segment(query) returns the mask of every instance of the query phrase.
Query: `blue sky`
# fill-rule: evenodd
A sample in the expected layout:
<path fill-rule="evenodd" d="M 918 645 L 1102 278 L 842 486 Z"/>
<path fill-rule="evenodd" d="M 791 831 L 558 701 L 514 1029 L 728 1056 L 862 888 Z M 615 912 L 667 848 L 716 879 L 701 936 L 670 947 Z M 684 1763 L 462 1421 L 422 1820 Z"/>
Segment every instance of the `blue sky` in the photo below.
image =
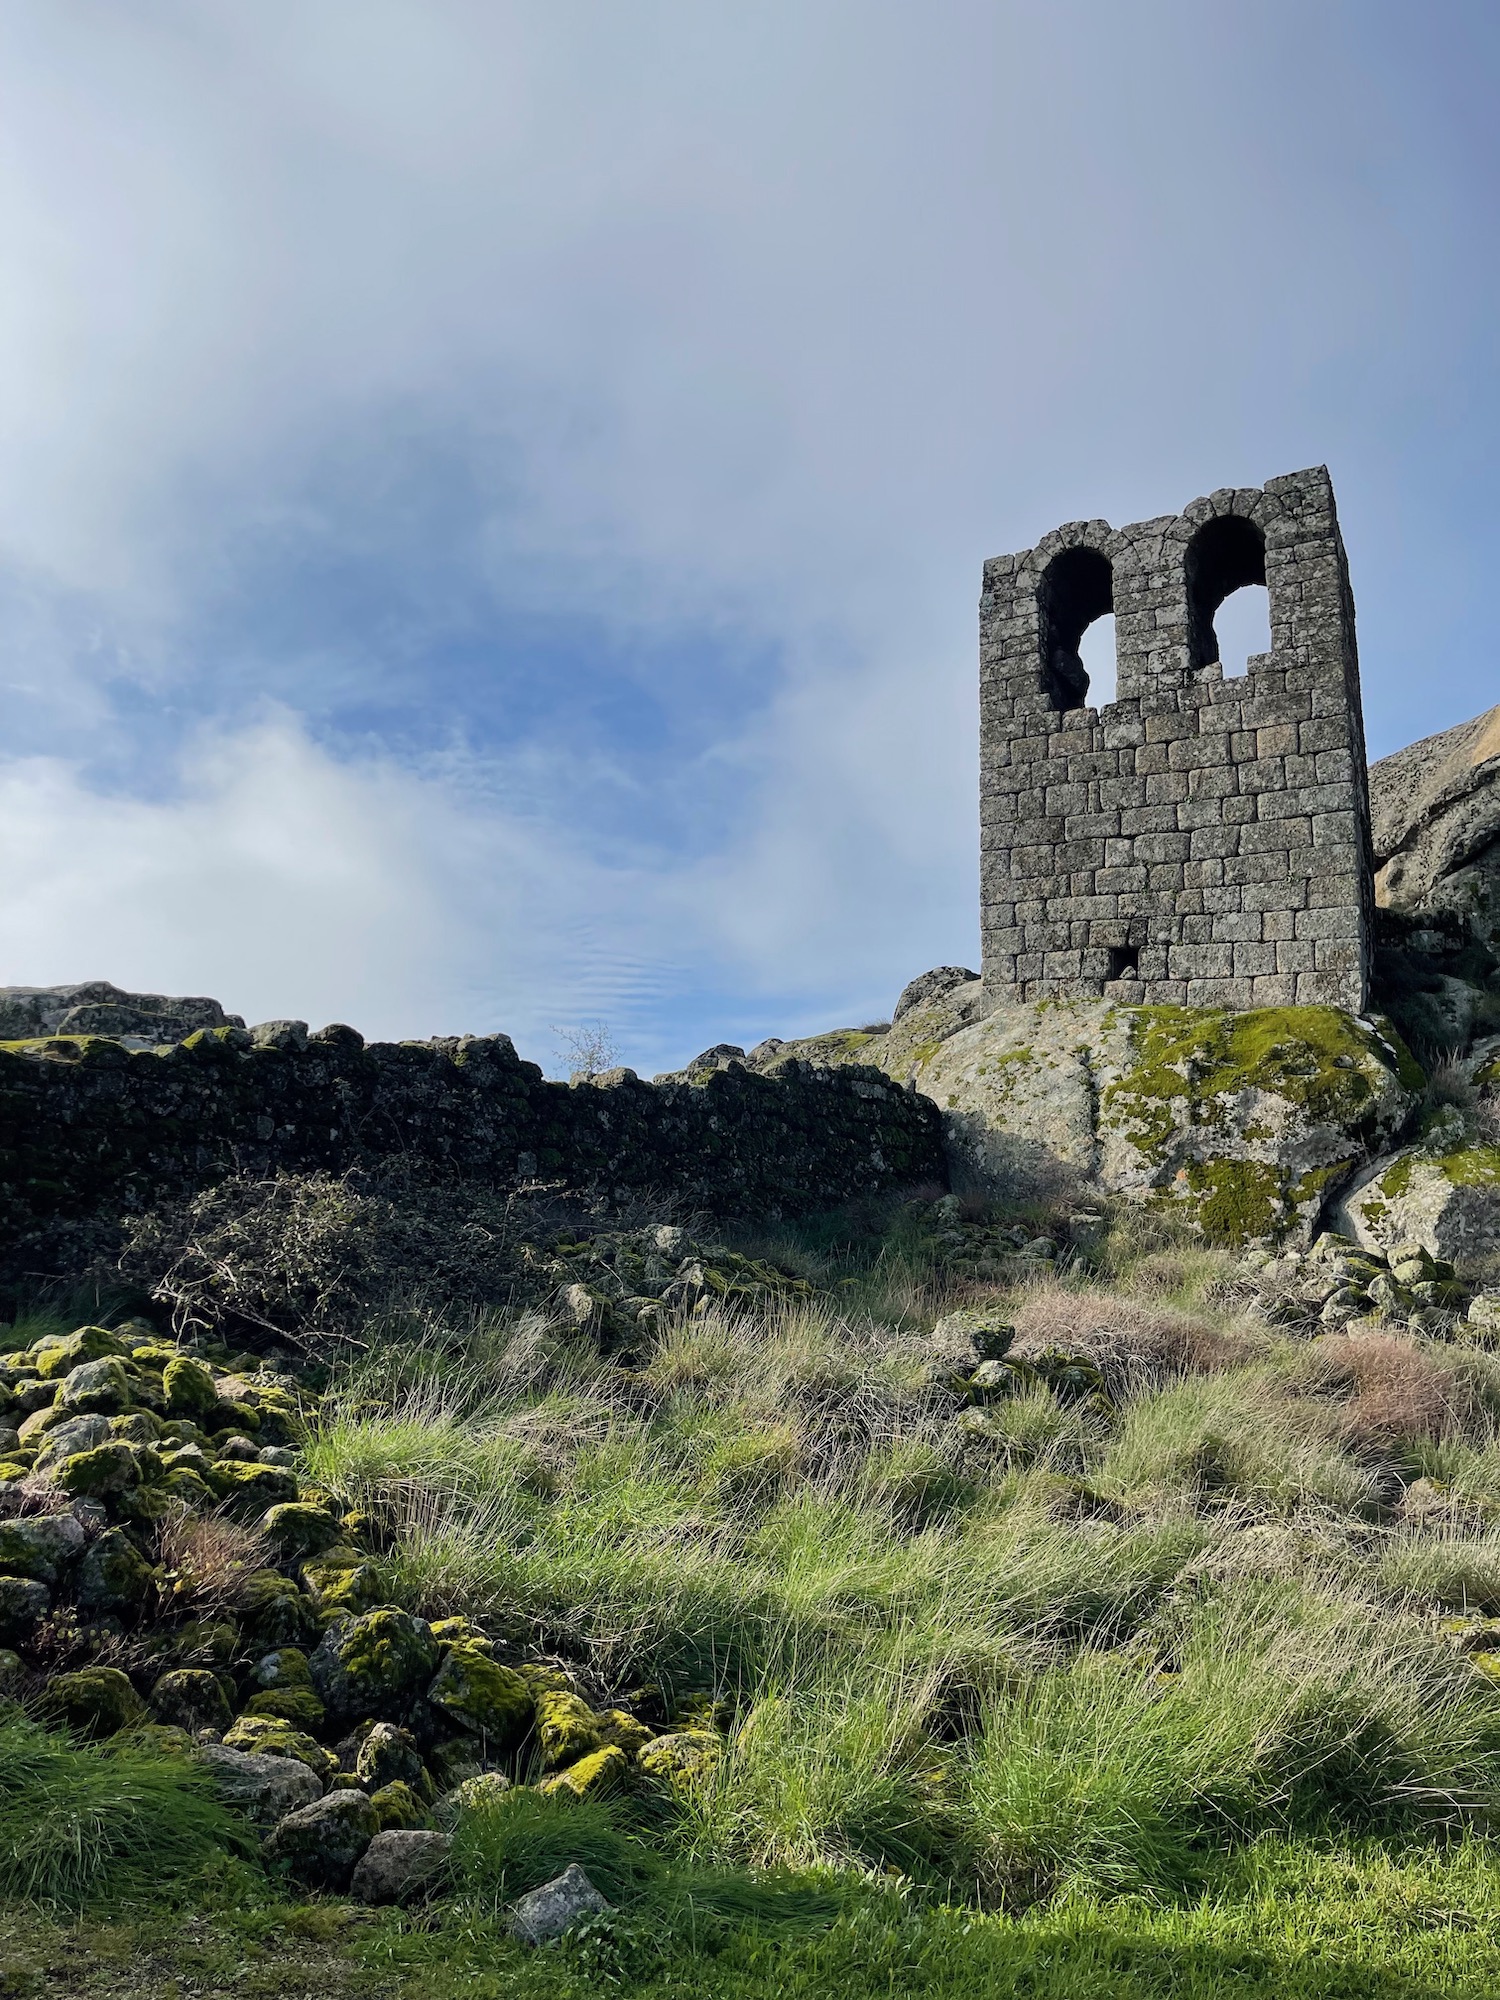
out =
<path fill-rule="evenodd" d="M 713 1043 L 882 1016 L 908 976 L 977 953 L 975 624 L 980 563 L 1076 516 L 1129 521 L 1318 461 L 1332 467 L 1353 569 L 1372 756 L 1500 699 L 1490 593 L 1497 523 L 1496 238 L 1500 13 L 1470 4 L 970 4 L 469 4 L 469 0 L 16 1 L 0 24 L 0 984 L 85 978 L 216 995 L 249 1017 L 345 1018 L 374 1036 L 502 1029 L 550 1066 L 557 1024 L 606 1019 L 627 1059 L 647 1073 Z"/>

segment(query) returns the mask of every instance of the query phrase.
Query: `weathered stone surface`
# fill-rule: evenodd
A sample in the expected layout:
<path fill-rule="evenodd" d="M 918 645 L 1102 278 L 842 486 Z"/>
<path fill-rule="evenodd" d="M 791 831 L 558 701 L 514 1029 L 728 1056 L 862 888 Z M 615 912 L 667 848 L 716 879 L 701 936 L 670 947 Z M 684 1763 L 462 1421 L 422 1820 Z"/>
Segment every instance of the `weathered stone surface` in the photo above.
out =
<path fill-rule="evenodd" d="M 225 1746 L 253 1755 L 279 1757 L 300 1762 L 325 1782 L 333 1777 L 338 1768 L 337 1756 L 305 1732 L 279 1718 L 264 1715 L 242 1714 L 225 1734 Z"/>
<path fill-rule="evenodd" d="M 310 1676 L 333 1721 L 375 1718 L 398 1721 L 407 1713 L 414 1698 L 425 1689 L 439 1666 L 439 1648 L 426 1621 L 394 1608 L 382 1608 L 358 1618 L 337 1618 L 309 1659 Z"/>
<path fill-rule="evenodd" d="M 50 1594 L 46 1585 L 30 1578 L 0 1574 L 0 1643 L 24 1639 L 49 1608 Z"/>
<path fill-rule="evenodd" d="M 36 1468 L 41 1473 L 79 1453 L 88 1451 L 110 1439 L 110 1420 L 103 1416 L 76 1417 L 47 1426 L 46 1420 L 53 1412 L 36 1412 L 21 1428 L 22 1439 L 40 1440 Z M 27 1428 L 34 1422 L 38 1422 L 35 1431 Z"/>
<path fill-rule="evenodd" d="M 458 1643 L 449 1648 L 427 1694 L 429 1702 L 456 1725 L 478 1737 L 488 1750 L 498 1753 L 514 1746 L 532 1723 L 536 1707 L 532 1690 L 520 1675 L 493 1660 L 475 1644 Z"/>
<path fill-rule="evenodd" d="M 107 1737 L 146 1718 L 146 1708 L 126 1675 L 117 1669 L 95 1666 L 57 1675 L 47 1682 L 41 1701 L 41 1711 L 45 1719 L 62 1724 L 77 1735 Z"/>
<path fill-rule="evenodd" d="M 355 1900 L 373 1904 L 402 1903 L 431 1892 L 440 1882 L 451 1848 L 451 1837 L 443 1832 L 411 1829 L 383 1831 L 374 1836 L 354 1870 L 349 1890 Z"/>
<path fill-rule="evenodd" d="M 376 1814 L 369 1798 L 360 1790 L 339 1790 L 295 1810 L 279 1821 L 265 1843 L 267 1859 L 286 1865 L 293 1878 L 306 1887 L 342 1891 L 349 1887 L 354 1869 L 379 1831 Z"/>
<path fill-rule="evenodd" d="M 121 1529 L 112 1529 L 97 1537 L 89 1547 L 78 1567 L 76 1588 L 79 1608 L 94 1615 L 129 1610 L 143 1603 L 152 1591 L 155 1579 L 152 1568 Z"/>
<path fill-rule="evenodd" d="M 1434 1256 L 1459 1263 L 1500 1253 L 1500 1148 L 1464 1145 L 1452 1153 L 1436 1154 L 1416 1146 L 1376 1163 L 1359 1174 L 1341 1198 L 1333 1226 L 1366 1246 L 1384 1249 L 1403 1241 L 1419 1242 Z"/>
<path fill-rule="evenodd" d="M 410 1732 L 388 1723 L 377 1723 L 366 1737 L 357 1754 L 355 1771 L 362 1785 L 372 1793 L 394 1782 L 403 1782 L 415 1788 L 423 1787 L 425 1775 L 422 1759 Z"/>
<path fill-rule="evenodd" d="M 210 1771 L 220 1799 L 245 1813 L 257 1825 L 268 1830 L 287 1815 L 323 1796 L 320 1779 L 304 1764 L 291 1758 L 247 1753 L 216 1744 L 203 1746 L 196 1755 Z"/>
<path fill-rule="evenodd" d="M 342 1529 L 337 1519 L 325 1508 L 303 1502 L 291 1501 L 272 1505 L 261 1519 L 260 1526 L 283 1560 L 317 1555 L 325 1551 L 340 1539 Z"/>
<path fill-rule="evenodd" d="M 1376 896 L 1381 905 L 1411 915 L 1456 915 L 1481 941 L 1500 945 L 1500 709 L 1499 705 L 1468 722 L 1415 743 L 1373 765 L 1369 774 Z"/>
<path fill-rule="evenodd" d="M 874 1059 L 936 1101 L 941 1110 L 954 1183 L 1012 1195 L 1084 1180 L 1142 1199 L 1168 1200 L 1212 1238 L 1230 1242 L 1311 1231 L 1329 1195 L 1395 1140 L 1416 1103 L 1424 1079 L 1392 1029 L 1332 1008 L 1212 1009 L 1128 1007 L 1109 1002 L 1049 1001 L 994 1009 L 978 1021 L 965 1018 L 959 991 L 911 1010 L 872 1046 Z M 795 1057 L 805 1044 L 786 1044 L 769 1061 Z"/>
<path fill-rule="evenodd" d="M 108 1036 L 120 1038 L 132 1046 L 146 1047 L 177 1040 L 203 1027 L 244 1026 L 239 1017 L 227 1015 L 217 1001 L 206 998 L 183 998 L 126 992 L 104 981 L 49 987 L 0 987 L 0 1040 L 55 1036 Z"/>
<path fill-rule="evenodd" d="M 64 1379 L 56 1400 L 56 1407 L 77 1414 L 99 1414 L 110 1416 L 121 1414 L 129 1407 L 131 1400 L 130 1385 L 122 1364 L 117 1358 L 108 1357 L 83 1363 L 71 1370 Z"/>
<path fill-rule="evenodd" d="M 554 1879 L 519 1899 L 512 1913 L 510 1924 L 511 1931 L 521 1942 L 538 1945 L 560 1936 L 583 1919 L 606 1912 L 612 1907 L 594 1886 L 581 1866 L 573 1863 Z"/>
<path fill-rule="evenodd" d="M 957 989 L 979 981 L 979 975 L 964 967 L 945 966 L 932 969 L 908 982 L 897 999 L 892 1016 L 893 1024 L 915 1008 L 946 997 Z M 977 993 L 963 996 L 972 999 L 978 999 Z"/>
<path fill-rule="evenodd" d="M 152 1689 L 150 1700 L 152 1712 L 161 1723 L 182 1729 L 194 1735 L 201 1729 L 227 1730 L 232 1722 L 230 1706 L 218 1678 L 206 1669 L 183 1668 L 169 1671 L 158 1678 Z"/>
<path fill-rule="evenodd" d="M 82 1527 L 71 1514 L 59 1513 L 0 1521 L 0 1571 L 31 1578 L 50 1586 L 56 1583 L 60 1573 L 82 1553 L 86 1538 Z"/>

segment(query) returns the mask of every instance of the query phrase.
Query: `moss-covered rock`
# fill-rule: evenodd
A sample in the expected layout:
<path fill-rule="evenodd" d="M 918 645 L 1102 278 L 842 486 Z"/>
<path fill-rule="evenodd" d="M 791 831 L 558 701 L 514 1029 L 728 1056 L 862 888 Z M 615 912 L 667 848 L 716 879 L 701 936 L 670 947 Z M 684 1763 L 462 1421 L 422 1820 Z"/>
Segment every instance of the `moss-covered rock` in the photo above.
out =
<path fill-rule="evenodd" d="M 701 1781 L 711 1773 L 724 1754 L 723 1740 L 712 1731 L 697 1729 L 682 1729 L 657 1737 L 637 1753 L 637 1762 L 644 1775 L 670 1787 Z"/>
<path fill-rule="evenodd" d="M 34 1579 L 0 1574 L 0 1642 L 8 1643 L 26 1640 L 50 1607 L 50 1594 L 46 1585 Z"/>
<path fill-rule="evenodd" d="M 309 1687 L 282 1687 L 264 1690 L 252 1696 L 245 1704 L 244 1715 L 279 1718 L 303 1730 L 315 1730 L 322 1726 L 326 1717 L 324 1704 L 313 1688 Z"/>
<path fill-rule="evenodd" d="M 132 1732 L 132 1737 L 144 1747 L 172 1756 L 192 1756 L 195 1750 L 195 1738 L 185 1729 L 176 1725 L 153 1723 L 137 1724 Z"/>
<path fill-rule="evenodd" d="M 378 1568 L 345 1543 L 336 1543 L 320 1556 L 309 1558 L 302 1563 L 302 1577 L 312 1590 L 323 1614 L 342 1613 L 355 1617 L 379 1607 L 385 1600 L 385 1591 Z"/>
<path fill-rule="evenodd" d="M 487 1752 L 499 1755 L 514 1747 L 532 1726 L 536 1707 L 532 1690 L 518 1673 L 500 1664 L 471 1643 L 451 1645 L 426 1695 L 431 1705 L 460 1727 L 478 1738 Z"/>
<path fill-rule="evenodd" d="M 466 1616 L 456 1615 L 432 1621 L 431 1628 L 434 1637 L 441 1646 L 448 1646 L 461 1643 L 477 1646 L 481 1651 L 492 1652 L 492 1642 L 480 1627 Z"/>
<path fill-rule="evenodd" d="M 1500 1252 L 1500 1147 L 1465 1144 L 1450 1152 L 1434 1154 L 1422 1147 L 1410 1147 L 1362 1172 L 1344 1194 L 1335 1217 L 1335 1226 L 1369 1249 L 1384 1250 L 1399 1243 L 1417 1243 L 1437 1260 L 1483 1260 Z"/>
<path fill-rule="evenodd" d="M 781 1044 L 767 1060 L 773 1069 L 795 1058 L 876 1063 L 892 1077 L 911 1081 L 941 1107 L 951 1169 L 969 1183 L 1014 1196 L 1082 1174 L 1121 1194 L 1164 1203 L 1217 1239 L 1233 1244 L 1262 1236 L 1309 1234 L 1324 1199 L 1344 1178 L 1391 1143 L 1411 1112 L 1424 1079 L 1393 1029 L 1326 1007 L 1232 1010 L 1120 1006 L 1109 1002 L 1045 1001 L 982 1012 L 977 982 L 964 982 L 911 1008 L 891 1029 L 851 1051 L 814 1043 Z"/>
<path fill-rule="evenodd" d="M 384 1608 L 353 1619 L 341 1618 L 332 1624 L 308 1662 L 312 1679 L 333 1721 L 361 1717 L 400 1721 L 435 1673 L 441 1653 L 426 1622 L 398 1609 Z"/>
<path fill-rule="evenodd" d="M 595 1713 L 579 1697 L 567 1690 L 545 1690 L 537 1695 L 535 1705 L 536 1728 L 545 1766 L 552 1770 L 571 1764 L 601 1747 L 602 1741 Z"/>
<path fill-rule="evenodd" d="M 77 1735 L 100 1738 L 111 1736 L 146 1719 L 146 1708 L 127 1676 L 116 1668 L 94 1666 L 56 1675 L 47 1682 L 37 1705 L 45 1720 L 59 1723 Z"/>
<path fill-rule="evenodd" d="M 253 1572 L 245 1579 L 239 1593 L 241 1621 L 251 1642 L 267 1648 L 298 1645 L 317 1631 L 317 1620 L 314 1608 L 292 1580 L 273 1570 L 266 1569 Z"/>
<path fill-rule="evenodd" d="M 594 1720 L 601 1744 L 618 1746 L 633 1762 L 642 1749 L 654 1739 L 655 1731 L 620 1708 L 596 1712 Z"/>
<path fill-rule="evenodd" d="M 1311 1230 L 1331 1189 L 1393 1140 L 1411 1112 L 1423 1078 L 1393 1030 L 1324 1006 L 1230 1011 L 1152 1007 L 1130 1010 L 1128 1055 L 1121 1069 L 1102 1083 L 1099 1100 L 1100 1170 L 1106 1185 L 1123 1192 L 1151 1192 L 1190 1215 L 1211 1240 L 1233 1244 Z"/>
<path fill-rule="evenodd" d="M 173 1417 L 195 1420 L 210 1413 L 220 1400 L 212 1372 L 200 1362 L 189 1356 L 174 1354 L 164 1367 L 163 1386 L 166 1411 Z"/>
<path fill-rule="evenodd" d="M 288 1757 L 302 1763 L 325 1783 L 332 1779 L 338 1768 L 338 1758 L 308 1734 L 277 1718 L 243 1714 L 224 1735 L 225 1747 L 251 1755 Z"/>
<path fill-rule="evenodd" d="M 369 1794 L 380 1830 L 417 1828 L 426 1825 L 428 1816 L 425 1805 L 406 1781 L 398 1779 L 389 1782 Z"/>
<path fill-rule="evenodd" d="M 255 1688 L 266 1691 L 293 1688 L 311 1689 L 313 1685 L 306 1653 L 298 1647 L 287 1645 L 269 1650 L 253 1664 L 249 1678 Z"/>
<path fill-rule="evenodd" d="M 603 1796 L 618 1788 L 629 1776 L 629 1760 L 624 1750 L 615 1744 L 595 1751 L 540 1782 L 537 1788 L 543 1794 L 581 1799 Z"/>
<path fill-rule="evenodd" d="M 113 1439 L 134 1445 L 155 1446 L 161 1437 L 162 1425 L 152 1413 L 143 1409 L 133 1409 L 127 1413 L 115 1416 L 109 1420 L 109 1436 Z"/>
<path fill-rule="evenodd" d="M 141 1484 L 141 1467 L 137 1448 L 120 1441 L 111 1441 L 51 1462 L 51 1478 L 67 1493 L 77 1498 L 105 1500 L 124 1494 Z"/>
<path fill-rule="evenodd" d="M 70 1370 L 63 1380 L 54 1406 L 71 1414 L 101 1414 L 112 1417 L 121 1414 L 132 1404 L 131 1385 L 122 1361 L 115 1358 L 104 1358 L 82 1363 Z"/>
<path fill-rule="evenodd" d="M 415 1740 L 409 1731 L 388 1723 L 377 1723 L 369 1731 L 356 1754 L 355 1772 L 362 1786 L 373 1794 L 383 1787 L 399 1780 L 423 1798 L 431 1798 L 431 1783 Z"/>
<path fill-rule="evenodd" d="M 157 1574 L 122 1529 L 114 1528 L 97 1537 L 87 1550 L 77 1568 L 76 1593 L 80 1610 L 96 1615 L 133 1610 L 145 1604 L 154 1593 Z"/>
<path fill-rule="evenodd" d="M 294 1475 L 285 1468 L 261 1463 L 221 1459 L 211 1462 L 207 1474 L 208 1482 L 222 1503 L 238 1516 L 259 1515 L 278 1504 L 295 1500 L 297 1493 L 297 1483 Z"/>
<path fill-rule="evenodd" d="M 338 1519 L 323 1507 L 300 1501 L 282 1503 L 269 1508 L 259 1524 L 283 1561 L 294 1561 L 321 1554 L 340 1540 L 342 1528 Z"/>
<path fill-rule="evenodd" d="M 38 1375 L 46 1379 L 60 1379 L 81 1364 L 109 1357 L 122 1357 L 127 1351 L 117 1337 L 104 1328 L 87 1326 L 61 1338 L 40 1343 L 31 1351 Z"/>
<path fill-rule="evenodd" d="M 230 1728 L 233 1718 L 231 1707 L 219 1679 L 207 1669 L 179 1668 L 164 1673 L 153 1686 L 150 1699 L 151 1709 L 159 1722 L 195 1735 L 199 1730 L 208 1729 L 222 1732 Z"/>
<path fill-rule="evenodd" d="M 372 1802 L 362 1791 L 336 1791 L 287 1815 L 278 1823 L 264 1845 L 268 1861 L 284 1867 L 303 1887 L 341 1892 L 347 1889 L 355 1867 L 380 1827 Z"/>
<path fill-rule="evenodd" d="M 71 1566 L 83 1552 L 86 1539 L 82 1526 L 71 1514 L 52 1514 L 0 1521 L 0 1572 L 33 1579 L 49 1586 L 55 1585 L 63 1571 Z"/>
<path fill-rule="evenodd" d="M 167 1470 L 161 1483 L 161 1490 L 169 1499 L 194 1513 L 207 1513 L 217 1505 L 217 1497 L 204 1478 L 191 1466 L 174 1466 Z"/>

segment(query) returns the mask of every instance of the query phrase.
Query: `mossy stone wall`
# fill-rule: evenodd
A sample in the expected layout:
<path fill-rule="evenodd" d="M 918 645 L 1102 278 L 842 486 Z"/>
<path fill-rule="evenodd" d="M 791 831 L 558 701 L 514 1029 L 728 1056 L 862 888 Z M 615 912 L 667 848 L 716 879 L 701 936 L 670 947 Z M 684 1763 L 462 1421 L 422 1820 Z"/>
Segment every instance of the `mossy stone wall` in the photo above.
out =
<path fill-rule="evenodd" d="M 208 1185 L 225 1174 L 346 1169 L 394 1157 L 488 1181 L 556 1180 L 609 1190 L 659 1190 L 718 1214 L 789 1215 L 926 1180 L 947 1184 L 938 1109 L 874 1069 L 790 1064 L 772 1078 L 733 1065 L 696 1083 L 649 1084 L 623 1070 L 577 1087 L 550 1082 L 502 1036 L 367 1046 L 355 1031 L 336 1026 L 311 1037 L 304 1048 L 251 1046 L 240 1029 L 205 1030 L 171 1049 L 131 1052 L 116 1042 L 87 1038 L 0 1047 L 0 1229 L 14 1238 L 41 1221 L 137 1210 Z"/>

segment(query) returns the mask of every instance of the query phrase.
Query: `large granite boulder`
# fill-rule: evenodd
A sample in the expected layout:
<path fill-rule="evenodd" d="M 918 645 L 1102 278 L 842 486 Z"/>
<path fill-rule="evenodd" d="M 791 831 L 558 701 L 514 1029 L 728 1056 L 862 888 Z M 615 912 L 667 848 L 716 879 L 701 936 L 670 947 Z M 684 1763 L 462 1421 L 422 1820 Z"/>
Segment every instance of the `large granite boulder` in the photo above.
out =
<path fill-rule="evenodd" d="M 1500 1255 L 1500 1146 L 1464 1144 L 1447 1153 L 1414 1146 L 1373 1164 L 1358 1175 L 1344 1193 L 1333 1221 L 1335 1229 L 1369 1248 L 1385 1250 L 1400 1242 L 1419 1243 L 1435 1257 L 1467 1265 Z"/>
<path fill-rule="evenodd" d="M 1459 916 L 1477 939 L 1500 947 L 1500 705 L 1473 720 L 1417 742 L 1375 764 L 1369 773 L 1372 835 L 1376 868 L 1376 897 L 1380 906 L 1414 916 Z"/>
<path fill-rule="evenodd" d="M 1212 1239 L 1227 1242 L 1311 1234 L 1327 1199 L 1358 1170 L 1390 1148 L 1405 1129 L 1425 1080 L 1398 1036 L 1385 1022 L 1324 1007 L 1233 1010 L 1127 1006 L 1108 1001 L 1047 1001 L 978 1012 L 975 983 L 966 981 L 917 1003 L 882 1033 L 848 1031 L 778 1046 L 757 1060 L 772 1070 L 788 1060 L 875 1063 L 940 1105 L 953 1183 L 1011 1196 L 1060 1191 L 1072 1180 L 1173 1206 Z"/>

